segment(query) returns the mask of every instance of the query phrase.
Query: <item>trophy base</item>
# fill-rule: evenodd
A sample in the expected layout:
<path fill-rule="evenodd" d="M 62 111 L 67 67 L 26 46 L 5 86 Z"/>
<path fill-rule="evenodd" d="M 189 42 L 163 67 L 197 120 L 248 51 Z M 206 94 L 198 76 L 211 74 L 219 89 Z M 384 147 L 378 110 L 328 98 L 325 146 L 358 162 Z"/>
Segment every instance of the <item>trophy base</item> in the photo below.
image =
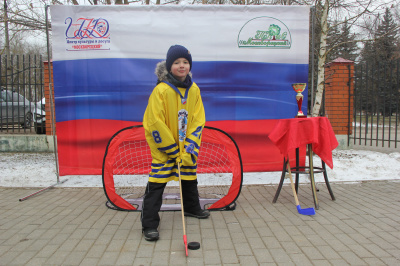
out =
<path fill-rule="evenodd" d="M 303 112 L 298 112 L 298 114 L 294 117 L 297 118 L 307 118 L 306 114 L 305 116 Z"/>

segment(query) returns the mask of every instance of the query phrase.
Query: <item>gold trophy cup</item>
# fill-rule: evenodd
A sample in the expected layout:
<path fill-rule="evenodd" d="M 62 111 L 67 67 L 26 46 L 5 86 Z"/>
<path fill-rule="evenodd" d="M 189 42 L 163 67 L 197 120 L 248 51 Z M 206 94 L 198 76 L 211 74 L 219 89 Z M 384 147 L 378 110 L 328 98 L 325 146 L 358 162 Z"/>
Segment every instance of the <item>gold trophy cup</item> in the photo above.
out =
<path fill-rule="evenodd" d="M 301 108 L 303 100 L 303 96 L 302 93 L 305 89 L 307 84 L 305 83 L 293 83 L 292 86 L 295 92 L 297 92 L 296 99 L 298 107 L 298 112 L 296 117 L 299 118 L 306 117 L 302 111 Z"/>

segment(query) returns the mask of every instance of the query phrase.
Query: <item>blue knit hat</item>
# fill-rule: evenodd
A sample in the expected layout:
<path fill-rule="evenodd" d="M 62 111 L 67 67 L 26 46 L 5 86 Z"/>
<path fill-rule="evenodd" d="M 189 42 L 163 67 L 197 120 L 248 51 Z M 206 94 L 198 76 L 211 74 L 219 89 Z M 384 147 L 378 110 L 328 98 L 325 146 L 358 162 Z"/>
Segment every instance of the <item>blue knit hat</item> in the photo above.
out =
<path fill-rule="evenodd" d="M 166 67 L 168 72 L 172 71 L 171 70 L 171 67 L 174 61 L 179 58 L 184 58 L 188 60 L 190 65 L 190 71 L 192 67 L 192 57 L 189 50 L 184 47 L 185 46 L 178 45 L 174 45 L 170 47 L 167 53 L 166 62 Z"/>

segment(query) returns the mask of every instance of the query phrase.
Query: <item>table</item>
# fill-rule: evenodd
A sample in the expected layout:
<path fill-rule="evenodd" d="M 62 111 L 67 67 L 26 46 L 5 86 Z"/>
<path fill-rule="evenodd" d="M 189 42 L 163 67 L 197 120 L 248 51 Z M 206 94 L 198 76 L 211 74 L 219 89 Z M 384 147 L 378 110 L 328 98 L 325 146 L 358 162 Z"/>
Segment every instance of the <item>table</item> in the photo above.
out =
<path fill-rule="evenodd" d="M 309 168 L 309 172 L 315 207 L 319 208 L 315 185 L 314 173 L 323 173 L 324 175 L 325 181 L 332 199 L 335 200 L 333 193 L 330 187 L 326 171 L 325 164 L 329 166 L 332 170 L 333 166 L 332 152 L 338 145 L 338 143 L 328 118 L 324 117 L 311 117 L 309 118 L 280 119 L 268 136 L 273 143 L 277 146 L 280 151 L 284 156 L 284 160 L 282 174 L 280 183 L 273 202 L 275 203 L 278 197 L 287 171 L 286 166 L 289 159 L 288 153 L 294 149 L 296 150 L 296 167 L 291 168 L 296 175 L 296 192 L 298 188 L 298 175 L 301 173 L 309 173 L 305 170 Z M 299 147 L 304 145 L 307 145 L 308 151 L 309 163 L 308 167 L 303 166 L 299 168 L 299 160 L 298 155 Z M 313 152 L 319 156 L 322 162 L 322 168 L 314 167 L 313 162 Z"/>

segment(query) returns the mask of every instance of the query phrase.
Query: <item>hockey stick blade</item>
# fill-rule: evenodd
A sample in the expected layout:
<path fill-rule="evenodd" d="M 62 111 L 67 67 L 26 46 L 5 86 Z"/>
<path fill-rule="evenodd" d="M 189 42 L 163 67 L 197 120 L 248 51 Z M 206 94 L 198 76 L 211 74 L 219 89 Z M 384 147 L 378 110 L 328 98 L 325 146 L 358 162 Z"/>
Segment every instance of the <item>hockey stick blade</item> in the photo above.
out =
<path fill-rule="evenodd" d="M 187 240 L 187 236 L 185 235 L 183 236 L 185 248 L 186 256 L 188 256 L 188 249 Z"/>
<path fill-rule="evenodd" d="M 299 214 L 306 215 L 314 215 L 316 214 L 315 209 L 311 207 L 312 208 L 309 208 L 301 209 L 300 205 L 297 205 L 297 209 Z"/>
<path fill-rule="evenodd" d="M 289 161 L 289 157 L 287 155 L 287 169 L 288 171 L 291 184 L 292 191 L 294 196 L 296 206 L 299 214 L 306 215 L 316 215 L 315 210 L 316 209 L 312 208 L 301 209 L 299 201 L 297 195 L 297 191 L 296 193 L 295 187 L 292 176 L 291 169 Z"/>

